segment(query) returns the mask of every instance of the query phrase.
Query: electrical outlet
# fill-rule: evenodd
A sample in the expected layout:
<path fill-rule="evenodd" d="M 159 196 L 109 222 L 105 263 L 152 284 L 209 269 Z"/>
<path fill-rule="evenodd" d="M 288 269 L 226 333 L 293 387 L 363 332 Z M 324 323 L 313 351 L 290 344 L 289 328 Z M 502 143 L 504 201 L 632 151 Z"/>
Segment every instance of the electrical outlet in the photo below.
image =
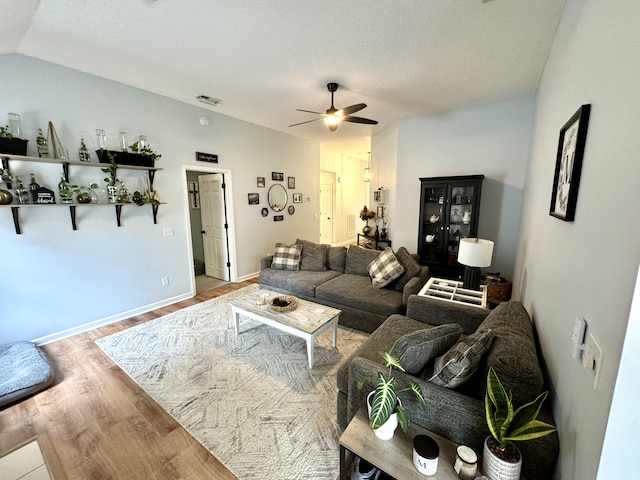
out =
<path fill-rule="evenodd" d="M 593 388 L 597 391 L 603 365 L 604 353 L 601 347 L 596 340 L 592 333 L 587 338 L 583 354 L 582 362 L 584 367 L 594 372 Z"/>
<path fill-rule="evenodd" d="M 574 321 L 572 336 L 571 338 L 573 343 L 572 356 L 575 360 L 580 358 L 580 354 L 584 349 L 583 344 L 587 325 L 585 320 L 581 318 L 576 317 Z"/>
<path fill-rule="evenodd" d="M 169 285 L 169 278 L 167 277 L 162 277 L 161 281 L 163 286 L 165 287 Z"/>
<path fill-rule="evenodd" d="M 164 237 L 173 236 L 174 232 L 172 227 L 163 227 L 163 235 Z"/>

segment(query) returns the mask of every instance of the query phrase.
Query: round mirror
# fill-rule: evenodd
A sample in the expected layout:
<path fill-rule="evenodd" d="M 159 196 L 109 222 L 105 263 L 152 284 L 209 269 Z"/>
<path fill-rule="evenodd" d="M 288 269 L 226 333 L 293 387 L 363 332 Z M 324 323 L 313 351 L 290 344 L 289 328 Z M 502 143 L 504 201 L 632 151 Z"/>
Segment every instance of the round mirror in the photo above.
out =
<path fill-rule="evenodd" d="M 279 184 L 275 184 L 270 187 L 268 194 L 268 201 L 270 208 L 276 212 L 283 211 L 287 203 L 287 193 L 284 187 Z"/>

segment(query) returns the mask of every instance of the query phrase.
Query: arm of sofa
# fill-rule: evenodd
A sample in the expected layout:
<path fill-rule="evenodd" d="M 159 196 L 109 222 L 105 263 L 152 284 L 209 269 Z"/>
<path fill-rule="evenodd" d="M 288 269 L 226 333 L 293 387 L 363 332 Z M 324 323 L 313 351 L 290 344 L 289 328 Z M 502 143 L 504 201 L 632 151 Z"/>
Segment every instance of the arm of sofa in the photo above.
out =
<path fill-rule="evenodd" d="M 427 381 L 395 370 L 393 374 L 400 391 L 410 385 L 411 380 L 416 382 L 421 388 L 425 398 L 425 405 L 421 404 L 411 392 L 404 391 L 399 395 L 409 415 L 411 422 L 449 439 L 453 442 L 470 446 L 478 451 L 482 451 L 482 442 L 489 433 L 485 418 L 484 405 L 483 401 L 464 395 L 456 391 L 438 386 Z M 374 382 L 379 372 L 387 375 L 388 371 L 384 366 L 361 357 L 357 357 L 350 363 L 347 408 L 347 421 L 351 420 L 361 406 L 364 407 L 367 394 L 375 388 Z M 367 379 L 361 391 L 357 387 L 357 382 L 363 378 Z"/>
<path fill-rule="evenodd" d="M 463 333 L 467 335 L 474 333 L 478 327 L 490 312 L 490 310 L 471 306 L 464 305 L 423 296 L 415 295 L 411 295 L 407 302 L 407 307 L 406 316 L 436 326 L 451 323 L 458 323 L 463 329 Z"/>
<path fill-rule="evenodd" d="M 422 288 L 429 278 L 429 268 L 425 266 L 422 266 L 419 273 L 408 281 L 405 285 L 403 289 L 403 304 L 406 310 L 408 302 L 409 297 L 414 294 L 417 294 Z"/>
<path fill-rule="evenodd" d="M 267 255 L 269 256 L 265 256 L 260 259 L 260 270 L 264 270 L 265 269 L 270 268 L 273 260 L 273 255 Z"/>

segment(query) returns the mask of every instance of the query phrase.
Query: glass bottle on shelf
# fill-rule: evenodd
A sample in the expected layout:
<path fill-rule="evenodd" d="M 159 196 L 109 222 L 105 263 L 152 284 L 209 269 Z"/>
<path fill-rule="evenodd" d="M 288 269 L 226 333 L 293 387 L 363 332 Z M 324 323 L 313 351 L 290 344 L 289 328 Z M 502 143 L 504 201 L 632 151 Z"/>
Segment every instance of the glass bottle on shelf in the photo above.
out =
<path fill-rule="evenodd" d="M 143 150 L 149 146 L 149 144 L 145 135 L 141 135 L 139 136 L 138 149 L 138 153 L 141 153 Z"/>
<path fill-rule="evenodd" d="M 125 132 L 120 132 L 120 147 L 121 151 L 126 152 L 128 151 L 127 140 L 127 133 Z"/>
<path fill-rule="evenodd" d="M 71 187 L 69 183 L 66 179 L 64 173 L 61 173 L 61 179 L 58 185 L 60 198 L 62 204 L 68 204 L 73 203 L 73 195 Z"/>
<path fill-rule="evenodd" d="M 49 155 L 48 143 L 46 138 L 44 137 L 43 132 L 40 127 L 38 130 L 38 135 L 36 139 L 38 155 L 40 157 L 48 157 Z"/>
<path fill-rule="evenodd" d="M 30 175 L 30 183 L 28 188 L 32 198 L 32 201 L 35 202 L 37 197 L 36 191 L 40 188 L 40 186 L 36 181 L 35 176 L 32 172 Z"/>
<path fill-rule="evenodd" d="M 19 204 L 28 204 L 29 202 L 28 195 L 28 191 L 23 184 L 21 176 L 16 176 L 16 193 Z"/>
<path fill-rule="evenodd" d="M 107 138 L 105 132 L 105 130 L 101 129 L 97 129 L 96 132 L 98 143 L 99 148 L 105 150 L 107 149 Z"/>
<path fill-rule="evenodd" d="M 78 151 L 79 159 L 82 162 L 91 162 L 90 153 L 85 143 L 83 138 L 81 138 L 81 145 Z"/>
<path fill-rule="evenodd" d="M 9 128 L 9 132 L 15 137 L 20 137 L 21 133 L 21 118 L 19 114 L 15 113 L 9 113 L 8 116 Z"/>

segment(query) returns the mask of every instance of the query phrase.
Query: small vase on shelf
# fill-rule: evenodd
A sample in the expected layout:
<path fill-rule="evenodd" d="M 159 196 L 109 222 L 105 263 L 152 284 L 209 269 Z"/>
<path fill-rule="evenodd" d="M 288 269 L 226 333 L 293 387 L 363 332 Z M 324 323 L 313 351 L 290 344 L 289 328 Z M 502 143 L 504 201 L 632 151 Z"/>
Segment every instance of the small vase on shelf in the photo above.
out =
<path fill-rule="evenodd" d="M 380 239 L 382 240 L 386 240 L 387 238 L 387 229 L 383 227 L 380 232 Z"/>
<path fill-rule="evenodd" d="M 376 225 L 374 234 L 374 238 L 377 240 L 381 239 L 380 238 L 380 234 L 379 227 Z"/>
<path fill-rule="evenodd" d="M 456 207 L 455 209 L 454 207 L 453 212 L 451 215 L 451 222 L 455 223 L 459 223 L 460 221 L 460 216 Z"/>
<path fill-rule="evenodd" d="M 471 221 L 471 216 L 469 210 L 465 210 L 465 211 L 462 218 L 462 222 L 465 224 L 469 224 Z"/>

